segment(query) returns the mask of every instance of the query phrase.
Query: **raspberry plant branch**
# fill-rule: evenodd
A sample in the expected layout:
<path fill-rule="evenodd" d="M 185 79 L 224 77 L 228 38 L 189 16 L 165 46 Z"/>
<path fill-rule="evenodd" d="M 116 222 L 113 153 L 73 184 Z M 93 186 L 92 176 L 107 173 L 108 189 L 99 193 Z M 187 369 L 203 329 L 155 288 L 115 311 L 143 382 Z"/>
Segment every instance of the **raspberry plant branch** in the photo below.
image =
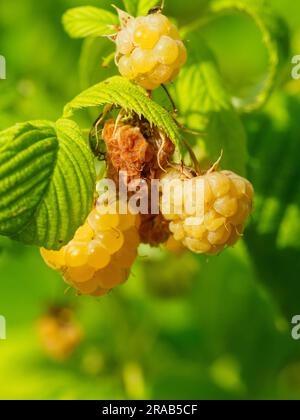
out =
<path fill-rule="evenodd" d="M 171 104 L 173 109 L 173 113 L 176 114 L 177 114 L 178 110 L 176 106 L 175 102 L 172 97 L 166 86 L 163 84 L 162 83 L 162 87 L 166 94 Z"/>
<path fill-rule="evenodd" d="M 201 40 L 200 32 L 184 30 L 190 41 L 189 56 L 176 26 L 162 12 L 164 0 L 158 8 L 156 0 L 124 0 L 127 12 L 116 8 L 117 15 L 95 7 L 77 7 L 66 12 L 62 20 L 68 33 L 75 38 L 86 38 L 91 52 L 97 43 L 102 56 L 113 58 L 111 48 L 103 49 L 104 42 L 114 41 L 115 45 L 115 62 L 122 76 L 109 77 L 93 85 L 79 94 L 65 106 L 62 119 L 56 122 L 38 121 L 18 125 L 0 133 L 0 233 L 29 244 L 42 246 L 42 256 L 48 265 L 61 273 L 65 281 L 79 293 L 99 297 L 126 281 L 136 257 L 139 243 L 149 244 L 156 247 L 167 242 L 170 238 L 186 249 L 199 254 L 215 255 L 239 241 L 252 208 L 254 191 L 250 182 L 241 176 L 245 171 L 247 153 L 245 131 L 217 68 L 213 55 Z M 259 93 L 256 105 L 265 101 L 273 84 L 279 61 L 271 30 L 267 30 L 261 15 L 252 8 L 246 8 L 244 0 L 219 0 L 213 3 L 210 13 L 214 16 L 232 10 L 246 11 L 255 21 L 263 33 L 265 42 L 269 46 L 272 65 L 267 89 Z M 107 180 L 118 194 L 124 185 L 130 193 L 124 202 L 119 197 L 110 202 L 111 194 L 98 186 L 95 194 L 96 171 L 91 149 L 100 154 L 102 146 L 105 159 Z M 220 159 L 207 171 L 200 165 L 195 145 L 203 140 L 204 134 L 189 144 L 189 139 L 182 139 L 179 127 L 189 126 L 191 133 L 206 132 L 205 146 L 208 160 L 214 162 L 224 149 L 223 165 L 231 170 L 219 171 Z M 90 133 L 90 145 L 83 139 L 81 129 L 72 119 L 77 111 L 98 108 L 100 113 Z M 162 86 L 174 108 L 177 103 L 183 124 L 179 124 L 167 110 L 153 99 L 152 91 Z M 169 189 L 174 181 L 187 188 L 182 195 Z M 184 160 L 187 151 L 195 168 L 186 167 Z M 135 195 L 130 182 L 137 183 L 140 190 Z M 157 192 L 153 188 L 153 181 L 160 181 Z M 173 82 L 169 92 L 164 84 Z M 197 200 L 199 184 L 202 201 Z M 170 202 L 174 207 L 165 208 Z M 111 212 L 102 211 L 106 206 Z M 119 176 L 125 172 L 125 180 Z M 248 111 L 255 109 L 249 105 Z M 125 204 L 126 212 L 121 211 Z"/>

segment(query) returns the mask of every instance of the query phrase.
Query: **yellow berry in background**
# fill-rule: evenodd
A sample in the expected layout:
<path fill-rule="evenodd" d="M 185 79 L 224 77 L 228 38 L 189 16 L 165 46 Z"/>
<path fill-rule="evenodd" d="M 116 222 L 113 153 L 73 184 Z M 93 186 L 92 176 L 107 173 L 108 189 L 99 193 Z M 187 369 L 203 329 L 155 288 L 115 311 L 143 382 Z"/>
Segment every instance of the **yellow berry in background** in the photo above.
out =
<path fill-rule="evenodd" d="M 38 336 L 43 350 L 53 360 L 60 362 L 67 360 L 80 344 L 83 338 L 83 331 L 81 326 L 75 321 L 73 312 L 70 309 L 62 307 L 54 307 L 49 309 L 49 312 L 38 320 L 37 327 Z"/>

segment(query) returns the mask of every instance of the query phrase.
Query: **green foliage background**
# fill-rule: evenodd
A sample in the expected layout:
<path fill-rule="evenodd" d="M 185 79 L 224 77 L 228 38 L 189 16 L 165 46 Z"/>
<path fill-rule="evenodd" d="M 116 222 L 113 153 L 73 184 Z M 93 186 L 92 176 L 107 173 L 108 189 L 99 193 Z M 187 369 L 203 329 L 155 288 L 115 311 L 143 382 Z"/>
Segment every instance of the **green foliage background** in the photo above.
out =
<path fill-rule="evenodd" d="M 300 145 L 300 128 L 298 122 L 300 107 L 300 84 L 290 79 L 291 56 L 300 53 L 300 31 L 297 26 L 300 7 L 295 1 L 269 0 L 269 4 L 287 23 L 290 31 L 291 51 L 283 44 L 286 55 L 274 93 L 264 108 L 250 115 L 242 115 L 248 138 L 248 175 L 257 190 L 256 210 L 246 234 L 245 241 L 216 258 L 210 259 L 189 255 L 177 257 L 154 252 L 138 261 L 128 284 L 103 299 L 76 298 L 70 293 L 64 296 L 65 287 L 60 278 L 43 264 L 37 250 L 0 238 L 0 311 L 7 319 L 7 341 L 0 341 L 0 398 L 77 399 L 144 398 L 181 399 L 272 399 L 300 397 L 300 343 L 290 339 L 291 317 L 300 313 L 300 217 L 299 157 Z M 61 116 L 64 105 L 87 86 L 88 69 L 83 56 L 79 74 L 78 65 L 82 41 L 69 39 L 62 27 L 61 17 L 67 8 L 87 4 L 85 0 L 43 0 L 12 0 L 0 3 L 0 53 L 7 58 L 7 81 L 0 81 L 0 129 L 28 120 L 56 120 Z M 267 56 L 258 30 L 248 18 L 230 15 L 201 30 L 201 36 L 215 54 L 227 90 L 235 97 L 247 95 L 266 69 Z M 77 317 L 85 329 L 85 340 L 70 360 L 60 364 L 48 360 L 40 347 L 36 333 L 36 321 L 49 304 L 75 302 Z M 181 25 L 187 24 L 203 13 L 210 1 L 167 1 L 167 12 L 178 19 Z M 99 73 L 90 74 L 88 80 L 98 81 L 107 77 L 95 57 L 95 66 L 99 66 Z M 109 8 L 111 1 L 89 0 L 88 4 Z M 199 127 L 199 115 L 187 115 L 189 125 Z M 173 91 L 177 101 L 183 104 L 182 98 Z M 92 58 L 86 45 L 85 54 Z M 233 165 L 239 165 L 239 155 Z"/>

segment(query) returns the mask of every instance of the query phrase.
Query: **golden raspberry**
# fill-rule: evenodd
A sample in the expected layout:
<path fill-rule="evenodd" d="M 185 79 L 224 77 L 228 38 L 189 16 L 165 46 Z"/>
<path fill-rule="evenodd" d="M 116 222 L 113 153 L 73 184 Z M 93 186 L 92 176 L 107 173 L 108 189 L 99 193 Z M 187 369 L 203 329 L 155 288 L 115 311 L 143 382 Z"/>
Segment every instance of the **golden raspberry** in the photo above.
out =
<path fill-rule="evenodd" d="M 158 12 L 150 15 L 136 18 L 129 17 L 125 22 L 123 20 L 121 29 L 116 37 L 116 42 L 117 48 L 116 59 L 121 75 L 136 82 L 148 90 L 154 90 L 162 84 L 172 82 L 177 76 L 181 67 L 184 65 L 187 59 L 187 52 L 176 27 L 167 17 Z"/>
<path fill-rule="evenodd" d="M 190 178 L 176 170 L 172 170 L 162 178 L 162 187 L 161 210 L 164 216 L 170 223 L 169 227 L 175 240 L 180 242 L 191 251 L 202 254 L 217 254 L 227 246 L 233 246 L 243 234 L 245 223 L 252 210 L 254 190 L 249 181 L 229 171 L 210 171 L 203 176 Z M 174 185 L 174 179 L 178 188 L 168 188 L 168 186 Z"/>
<path fill-rule="evenodd" d="M 59 251 L 49 251 L 42 248 L 41 253 L 46 263 L 51 267 L 61 272 L 66 282 L 77 290 L 81 294 L 95 296 L 102 296 L 106 294 L 113 288 L 126 282 L 130 273 L 130 269 L 137 256 L 137 251 L 140 241 L 138 232 L 139 222 L 139 217 L 131 214 L 128 209 L 128 214 L 106 214 L 103 210 L 103 204 L 99 204 L 91 213 L 88 218 L 86 223 L 78 229 L 72 241 Z M 117 212 L 120 204 L 116 203 Z"/>

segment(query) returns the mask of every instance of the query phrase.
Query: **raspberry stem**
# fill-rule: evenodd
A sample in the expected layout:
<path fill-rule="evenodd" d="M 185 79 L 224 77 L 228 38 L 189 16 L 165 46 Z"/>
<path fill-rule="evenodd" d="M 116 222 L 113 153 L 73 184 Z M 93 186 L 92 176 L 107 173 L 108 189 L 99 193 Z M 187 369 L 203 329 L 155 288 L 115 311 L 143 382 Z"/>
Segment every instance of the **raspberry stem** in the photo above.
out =
<path fill-rule="evenodd" d="M 195 170 L 198 175 L 200 175 L 202 171 L 198 160 L 192 148 L 186 139 L 183 136 L 183 141 L 187 149 L 193 163 L 194 167 Z"/>
<path fill-rule="evenodd" d="M 173 109 L 173 113 L 176 115 L 178 112 L 178 110 L 174 100 L 173 99 L 169 91 L 165 85 L 166 84 L 162 84 L 162 87 L 166 94 L 171 104 Z"/>
<path fill-rule="evenodd" d="M 94 134 L 96 138 L 96 140 L 95 153 L 98 154 L 99 146 L 100 142 L 99 139 L 99 135 L 98 130 L 99 126 L 103 123 L 106 117 L 112 110 L 114 106 L 115 105 L 109 104 L 107 104 L 104 108 L 103 112 L 100 115 L 94 123 L 91 130 L 90 129 L 89 138 L 90 142 L 92 142 L 92 138 Z"/>

